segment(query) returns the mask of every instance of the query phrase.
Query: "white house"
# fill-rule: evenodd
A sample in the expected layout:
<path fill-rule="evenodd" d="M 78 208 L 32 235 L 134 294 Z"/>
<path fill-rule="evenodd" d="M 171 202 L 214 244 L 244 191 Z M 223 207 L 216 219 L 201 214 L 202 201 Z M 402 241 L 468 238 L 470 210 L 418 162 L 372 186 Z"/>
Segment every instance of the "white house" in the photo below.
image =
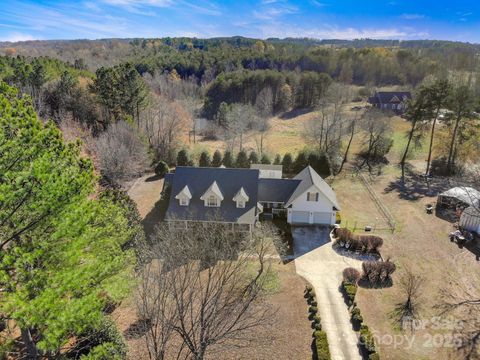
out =
<path fill-rule="evenodd" d="M 261 213 L 268 215 L 285 215 L 289 224 L 296 225 L 334 225 L 336 218 L 336 214 L 340 209 L 334 191 L 309 165 L 292 179 L 283 179 L 278 177 L 278 168 L 272 168 L 273 173 L 261 173 L 261 169 L 202 168 L 192 167 L 177 167 L 174 173 L 168 174 L 165 178 L 164 186 L 169 187 L 170 195 L 168 208 L 165 216 L 165 220 L 180 226 L 187 226 L 189 221 L 212 222 L 221 222 L 231 226 L 233 231 L 250 231 Z"/>
<path fill-rule="evenodd" d="M 293 179 L 302 180 L 285 205 L 288 210 L 287 221 L 292 224 L 327 224 L 331 225 L 335 224 L 336 218 L 336 212 L 340 210 L 334 191 L 309 165 Z"/>

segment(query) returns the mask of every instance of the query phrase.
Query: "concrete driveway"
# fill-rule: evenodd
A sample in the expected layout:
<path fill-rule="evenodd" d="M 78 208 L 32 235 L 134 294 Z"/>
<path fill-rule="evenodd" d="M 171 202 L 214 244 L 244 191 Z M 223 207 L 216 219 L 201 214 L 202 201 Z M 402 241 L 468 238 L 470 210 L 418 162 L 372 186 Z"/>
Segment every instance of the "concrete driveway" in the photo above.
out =
<path fill-rule="evenodd" d="M 332 360 L 362 360 L 359 350 L 357 334 L 353 331 L 350 319 L 350 315 L 339 288 L 342 280 L 342 272 L 347 267 L 353 267 L 361 269 L 361 261 L 356 259 L 338 254 L 332 247 L 332 242 L 330 242 L 329 229 L 320 227 L 294 227 L 292 230 L 296 272 L 312 284 L 315 290 L 323 329 L 327 334 Z"/>

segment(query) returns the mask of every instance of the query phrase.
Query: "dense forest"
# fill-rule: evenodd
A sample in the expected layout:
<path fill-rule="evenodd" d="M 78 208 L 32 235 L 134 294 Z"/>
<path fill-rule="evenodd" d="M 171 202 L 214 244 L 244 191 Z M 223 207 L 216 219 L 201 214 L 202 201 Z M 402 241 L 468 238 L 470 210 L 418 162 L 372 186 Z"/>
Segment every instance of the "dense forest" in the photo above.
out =
<path fill-rule="evenodd" d="M 182 132 L 201 133 L 208 138 L 220 138 L 226 142 L 229 151 L 241 151 L 245 131 L 256 130 L 261 134 L 260 144 L 269 127 L 268 117 L 295 109 L 321 109 L 322 125 L 312 125 L 307 137 L 314 143 L 322 143 L 321 152 L 340 148 L 342 135 L 349 126 L 339 121 L 345 118 L 339 109 L 348 99 L 365 100 L 378 86 L 395 86 L 413 90 L 436 79 L 448 78 L 466 85 L 476 99 L 480 94 L 480 82 L 476 81 L 478 45 L 446 41 L 332 40 L 297 39 L 272 39 L 262 40 L 239 37 L 206 39 L 186 38 L 82 40 L 68 41 L 34 41 L 0 45 L 0 79 L 15 87 L 32 98 L 36 110 L 43 119 L 52 118 L 60 125 L 69 119 L 90 131 L 93 137 L 90 148 L 95 154 L 105 152 L 104 156 L 97 156 L 100 162 L 105 161 L 112 138 L 108 132 L 113 132 L 116 138 L 130 134 L 128 127 L 134 127 L 135 139 L 146 139 L 146 154 L 138 164 L 162 160 L 174 164 L 178 150 L 182 145 Z M 197 129 L 196 120 L 199 116 L 212 120 L 210 126 Z M 127 143 L 143 154 L 142 142 L 131 139 Z M 110 170 L 103 173 L 118 174 L 127 169 Z M 341 155 L 337 153 L 329 156 L 339 162 Z M 478 110 L 478 101 L 474 100 L 473 108 Z M 260 156 L 263 146 L 259 145 Z"/>

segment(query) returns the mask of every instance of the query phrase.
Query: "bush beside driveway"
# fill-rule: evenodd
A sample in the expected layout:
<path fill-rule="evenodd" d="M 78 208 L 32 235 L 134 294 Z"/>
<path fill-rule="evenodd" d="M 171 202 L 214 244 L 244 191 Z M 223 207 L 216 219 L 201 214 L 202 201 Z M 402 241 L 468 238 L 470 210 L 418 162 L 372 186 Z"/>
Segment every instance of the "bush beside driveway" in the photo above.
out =
<path fill-rule="evenodd" d="M 292 227 L 292 233 L 296 272 L 307 280 L 314 287 L 317 297 L 318 307 L 322 320 L 322 328 L 327 334 L 332 360 L 362 360 L 358 345 L 358 338 L 352 327 L 350 320 L 350 315 L 339 287 L 342 280 L 342 272 L 347 267 L 361 268 L 361 260 L 342 256 L 333 249 L 329 229 L 325 227 Z"/>

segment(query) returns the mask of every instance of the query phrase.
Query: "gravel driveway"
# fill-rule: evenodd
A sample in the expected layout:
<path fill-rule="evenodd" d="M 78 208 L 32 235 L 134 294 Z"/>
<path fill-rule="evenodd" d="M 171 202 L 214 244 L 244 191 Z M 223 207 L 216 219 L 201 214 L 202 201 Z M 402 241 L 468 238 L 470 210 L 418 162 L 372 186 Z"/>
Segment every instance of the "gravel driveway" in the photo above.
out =
<path fill-rule="evenodd" d="M 292 227 L 296 272 L 312 284 L 315 290 L 323 329 L 327 334 L 332 360 L 361 360 L 356 333 L 353 331 L 349 313 L 339 288 L 342 278 L 342 272 L 347 267 L 361 268 L 361 261 L 356 259 L 340 255 L 333 249 L 329 234 L 329 229 L 318 227 Z"/>

